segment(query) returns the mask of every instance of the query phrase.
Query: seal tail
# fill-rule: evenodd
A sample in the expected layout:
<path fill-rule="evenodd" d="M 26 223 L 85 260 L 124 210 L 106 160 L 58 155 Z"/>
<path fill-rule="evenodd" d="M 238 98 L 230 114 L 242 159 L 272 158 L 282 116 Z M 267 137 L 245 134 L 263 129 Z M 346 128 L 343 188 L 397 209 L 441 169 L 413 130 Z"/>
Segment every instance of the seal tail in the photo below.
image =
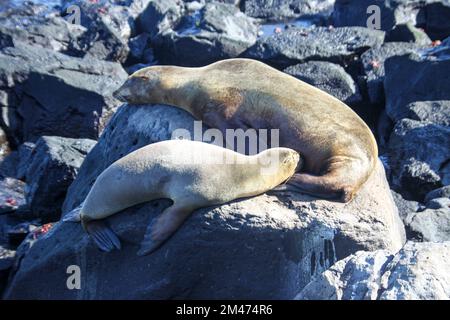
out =
<path fill-rule="evenodd" d="M 69 212 L 65 214 L 63 218 L 62 219 L 63 222 L 80 222 L 81 220 L 81 209 L 83 205 L 83 203 L 81 203 L 81 204 Z"/>
<path fill-rule="evenodd" d="M 174 204 L 164 210 L 160 216 L 156 218 L 149 224 L 137 255 L 141 256 L 149 254 L 153 252 L 157 249 L 167 240 L 171 237 L 188 216 L 192 213 L 193 209 L 191 208 L 177 206 Z"/>
<path fill-rule="evenodd" d="M 84 224 L 87 231 L 94 241 L 94 242 L 99 249 L 106 252 L 110 252 L 115 249 L 121 250 L 121 245 L 120 241 L 117 236 L 104 222 L 100 220 L 90 221 Z"/>

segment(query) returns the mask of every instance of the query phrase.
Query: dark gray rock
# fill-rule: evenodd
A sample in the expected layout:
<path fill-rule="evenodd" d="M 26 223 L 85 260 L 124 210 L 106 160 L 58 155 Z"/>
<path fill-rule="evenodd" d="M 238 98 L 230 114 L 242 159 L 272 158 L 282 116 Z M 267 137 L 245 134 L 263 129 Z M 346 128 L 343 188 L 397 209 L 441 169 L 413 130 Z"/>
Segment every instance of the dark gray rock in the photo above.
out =
<path fill-rule="evenodd" d="M 431 47 L 430 47 L 426 49 L 421 52 L 421 58 L 426 60 L 433 61 L 440 61 L 449 60 L 450 58 L 450 37 L 449 37 L 442 41 L 434 41 Z"/>
<path fill-rule="evenodd" d="M 332 22 L 336 27 L 351 26 L 356 26 L 367 27 L 367 21 L 371 14 L 366 13 L 370 5 L 377 5 L 380 9 L 380 14 L 381 30 L 389 31 L 396 25 L 397 20 L 395 17 L 395 8 L 391 8 L 389 0 L 335 0 L 334 10 L 332 14 Z"/>
<path fill-rule="evenodd" d="M 384 104 L 385 96 L 383 85 L 385 74 L 385 66 L 384 66 L 386 59 L 396 56 L 417 52 L 421 47 L 413 43 L 395 42 L 389 42 L 372 48 L 368 50 L 361 55 L 361 60 L 366 78 L 368 96 L 372 104 Z"/>
<path fill-rule="evenodd" d="M 6 228 L 7 230 L 8 241 L 8 245 L 16 248 L 20 246 L 25 240 L 29 235 L 39 228 L 40 222 L 36 220 L 22 222 L 16 223 L 10 222 Z"/>
<path fill-rule="evenodd" d="M 391 168 L 391 180 L 393 187 L 408 199 L 412 199 L 422 201 L 427 193 L 441 186 L 450 184 L 450 150 L 448 147 L 450 144 L 450 128 L 438 125 L 428 122 L 423 122 L 407 119 L 403 119 L 396 124 L 391 136 L 389 143 L 389 164 Z"/>
<path fill-rule="evenodd" d="M 153 254 L 138 258 L 136 252 L 148 222 L 171 203 L 165 199 L 130 208 L 107 219 L 122 241 L 122 250 L 104 254 L 97 250 L 79 224 L 59 222 L 48 232 L 37 239 L 32 246 L 20 247 L 20 262 L 13 270 L 14 276 L 4 295 L 5 299 L 32 298 L 104 299 L 146 299 L 207 298 L 290 299 L 316 275 L 325 270 L 337 260 L 362 249 L 371 250 L 384 249 L 392 253 L 400 249 L 404 241 L 404 231 L 391 196 L 382 166 L 378 164 L 374 174 L 351 203 L 345 204 L 317 199 L 297 194 L 287 194 L 283 196 L 263 195 L 211 208 L 205 208 L 193 213 L 169 241 Z M 173 130 L 181 128 L 192 129 L 194 119 L 184 111 L 166 106 L 124 106 L 117 111 L 97 144 L 86 159 L 75 182 L 71 185 L 64 207 L 68 211 L 81 202 L 98 175 L 112 162 L 141 146 L 171 137 Z M 66 286 L 68 265 L 79 265 L 82 276 L 81 290 L 68 290 Z"/>
<path fill-rule="evenodd" d="M 424 209 L 424 206 L 418 202 L 404 199 L 400 194 L 392 190 L 391 190 L 393 197 L 395 203 L 398 209 L 399 215 L 403 222 L 405 222 L 405 220 L 410 214 L 415 213 L 419 211 Z"/>
<path fill-rule="evenodd" d="M 443 197 L 426 200 L 426 206 L 421 205 L 416 202 L 402 199 L 400 195 L 393 193 L 395 201 L 399 210 L 400 215 L 404 223 L 408 240 L 421 241 L 441 242 L 450 240 L 450 199 Z"/>
<path fill-rule="evenodd" d="M 25 206 L 25 183 L 19 180 L 10 177 L 0 178 L 0 214 L 11 213 L 17 210 L 21 206 Z"/>
<path fill-rule="evenodd" d="M 141 33 L 141 34 L 129 40 L 128 44 L 130 48 L 130 53 L 127 60 L 127 64 L 130 64 L 137 63 L 143 60 L 145 51 L 147 49 L 150 39 L 150 38 L 149 34 L 145 33 Z"/>
<path fill-rule="evenodd" d="M 176 24 L 181 18 L 185 12 L 185 8 L 183 2 L 178 0 L 155 0 L 150 2 L 139 16 L 138 18 L 138 22 L 141 29 L 149 34 L 152 38 L 159 34 L 163 33 L 173 28 Z"/>
<path fill-rule="evenodd" d="M 84 139 L 75 139 L 59 137 L 52 137 L 44 136 L 37 141 L 31 157 L 26 175 L 27 188 L 26 189 L 26 199 L 31 209 L 32 216 L 41 218 L 43 222 L 56 221 L 60 218 L 62 205 L 68 188 L 74 179 L 86 155 L 96 143 L 94 140 Z"/>
<path fill-rule="evenodd" d="M 378 120 L 378 122 L 376 125 L 376 137 L 378 145 L 380 155 L 384 155 L 386 152 L 386 150 L 390 136 L 391 133 L 395 123 L 391 120 L 387 114 L 385 109 L 383 109 L 380 113 Z"/>
<path fill-rule="evenodd" d="M 10 151 L 8 140 L 7 136 L 3 129 L 0 126 L 0 163 Z"/>
<path fill-rule="evenodd" d="M 450 299 L 450 242 L 438 243 L 424 243 L 408 242 L 399 252 L 393 255 L 381 250 L 370 252 L 358 252 L 351 256 L 338 262 L 310 283 L 297 295 L 296 299 L 315 300 L 444 300 Z"/>
<path fill-rule="evenodd" d="M 426 196 L 425 198 L 425 202 L 427 202 L 433 199 L 443 197 L 450 198 L 450 185 L 446 185 L 446 186 L 439 188 L 429 192 Z"/>
<path fill-rule="evenodd" d="M 251 47 L 242 54 L 243 57 L 251 58 L 263 61 L 279 68 L 284 68 L 291 65 L 312 60 L 323 60 L 337 63 L 343 65 L 348 64 L 355 56 L 376 45 L 381 45 L 384 39 L 384 32 L 360 27 L 332 28 L 319 27 L 317 28 L 290 28 L 280 33 L 265 38 L 261 38 Z"/>
<path fill-rule="evenodd" d="M 3 41 L 3 46 L 13 46 L 18 42 L 23 42 L 33 46 L 38 46 L 60 52 L 77 57 L 93 57 L 103 60 L 125 62 L 129 49 L 126 42 L 128 38 L 118 32 L 121 26 L 114 28 L 114 13 L 110 6 L 105 7 L 101 12 L 98 8 L 99 4 L 90 3 L 85 1 L 70 1 L 81 8 L 81 25 L 70 23 L 60 16 L 60 12 L 54 11 L 45 15 L 35 13 L 32 6 L 23 6 L 21 10 L 8 10 L 0 15 L 0 39 L 10 39 L 10 41 Z M 115 21 L 124 21 L 126 25 L 128 20 L 125 15 Z"/>
<path fill-rule="evenodd" d="M 335 0 L 275 0 L 241 0 L 241 9 L 248 15 L 252 17 L 265 19 L 273 21 L 274 20 L 279 20 L 289 18 L 294 18 L 307 15 L 314 15 L 319 14 L 327 16 L 332 12 Z"/>
<path fill-rule="evenodd" d="M 189 66 L 202 66 L 223 59 L 236 57 L 249 47 L 255 43 L 257 36 L 258 29 L 255 20 L 247 16 L 241 12 L 234 5 L 212 2 L 207 4 L 201 9 L 187 14 L 171 27 L 165 29 L 161 31 L 154 37 L 153 46 L 156 58 L 162 63 Z"/>
<path fill-rule="evenodd" d="M 8 278 L 10 270 L 12 267 L 14 262 L 15 254 L 16 252 L 12 250 L 7 249 L 1 246 L 0 247 L 0 296 L 3 291 L 6 285 Z"/>
<path fill-rule="evenodd" d="M 19 146 L 17 150 L 11 152 L 1 161 L 0 166 L 0 175 L 4 177 L 12 177 L 21 180 L 25 180 L 26 172 L 27 171 L 35 144 L 30 142 L 25 142 Z"/>
<path fill-rule="evenodd" d="M 405 106 L 405 110 L 404 116 L 411 119 L 421 121 L 426 121 L 434 123 L 439 125 L 446 126 L 450 126 L 450 100 L 445 100 L 441 101 L 419 101 L 410 103 Z"/>
<path fill-rule="evenodd" d="M 51 228 L 54 224 L 47 224 L 39 227 L 30 223 L 22 223 L 9 230 L 11 232 L 15 230 L 20 231 L 21 228 L 23 232 L 21 235 L 24 238 L 21 238 L 20 243 L 16 244 L 14 251 L 10 250 L 7 252 L 10 257 L 14 253 L 13 259 L 8 259 L 7 262 L 8 270 L 7 281 L 11 278 L 17 270 L 25 254 L 37 240 L 40 236 L 41 237 L 46 234 Z M 4 293 L 1 289 L 0 293 Z M 6 288 L 7 283 L 5 283 Z"/>
<path fill-rule="evenodd" d="M 18 162 L 16 168 L 16 172 L 14 176 L 16 178 L 21 180 L 25 180 L 29 165 L 30 165 L 33 154 L 33 150 L 35 149 L 35 144 L 30 142 L 26 142 L 22 144 L 21 144 L 16 152 L 18 153 Z"/>
<path fill-rule="evenodd" d="M 423 23 L 423 27 L 429 35 L 433 40 L 438 39 L 443 39 L 450 36 L 450 1 L 446 0 L 442 0 L 440 1 L 427 1 L 430 2 L 422 11 L 422 15 L 425 19 L 425 23 Z"/>
<path fill-rule="evenodd" d="M 428 35 L 433 39 L 444 39 L 450 35 L 450 1 L 446 0 L 349 0 L 336 0 L 332 17 L 334 25 L 338 27 L 343 26 L 367 26 L 367 20 L 373 14 L 366 11 L 370 5 L 377 5 L 380 9 L 381 19 L 381 30 L 389 31 L 393 29 L 396 25 L 410 23 L 425 30 Z"/>
<path fill-rule="evenodd" d="M 450 86 L 450 79 L 448 75 L 450 72 L 450 60 L 440 60 L 436 61 L 424 59 L 417 55 L 413 54 L 407 56 L 399 56 L 390 58 L 385 61 L 385 72 L 384 87 L 386 98 L 386 112 L 395 122 L 411 115 L 411 103 L 419 101 L 435 101 L 450 100 L 450 92 L 448 89 Z M 419 105 L 419 109 L 424 109 L 428 110 L 426 113 L 439 110 L 442 115 L 437 116 L 439 119 L 448 118 L 446 112 L 447 102 L 442 107 L 435 104 L 431 104 L 424 108 L 424 104 Z M 436 116 L 432 116 L 431 119 L 436 118 Z"/>
<path fill-rule="evenodd" d="M 15 254 L 15 251 L 6 249 L 6 248 L 0 246 L 0 279 L 4 280 L 3 279 L 2 274 L 3 276 L 3 272 L 8 270 L 12 266 Z"/>
<path fill-rule="evenodd" d="M 441 242 L 450 241 L 450 208 L 447 204 L 442 207 L 433 209 L 431 208 L 415 213 L 409 215 L 406 222 L 407 227 L 413 232 L 418 239 L 425 242 Z M 446 198 L 442 198 L 447 200 Z"/>
<path fill-rule="evenodd" d="M 1 47 L 12 47 L 19 42 L 24 42 L 30 45 L 49 49 L 74 56 L 82 56 L 90 49 L 86 48 L 82 49 L 80 39 L 87 30 L 79 25 L 67 23 L 62 17 L 53 17 L 45 19 L 41 16 L 26 16 L 22 15 L 0 16 L 0 38 L 10 38 L 11 42 L 3 44 Z"/>
<path fill-rule="evenodd" d="M 386 42 L 411 42 L 421 46 L 426 46 L 431 45 L 431 40 L 425 32 L 421 29 L 415 27 L 412 23 L 408 22 L 409 23 L 396 25 L 395 27 L 386 34 Z"/>
<path fill-rule="evenodd" d="M 96 139 L 103 125 L 105 115 L 119 105 L 119 101 L 112 97 L 112 93 L 123 83 L 127 75 L 120 65 L 116 63 L 101 61 L 90 58 L 79 59 L 38 47 L 33 47 L 23 44 L 17 44 L 14 48 L 10 47 L 0 50 L 0 90 L 7 96 L 6 105 L 2 105 L 2 109 L 6 108 L 2 115 L 2 120 L 5 124 L 9 135 L 15 139 L 9 142 L 16 146 L 25 141 L 35 141 L 39 136 L 48 135 Z"/>
<path fill-rule="evenodd" d="M 426 202 L 426 206 L 431 209 L 450 209 L 450 199 L 447 197 L 442 197 L 440 198 L 435 198 L 430 200 Z"/>
<path fill-rule="evenodd" d="M 63 13 L 71 5 L 77 5 L 81 11 L 81 26 L 87 29 L 86 35 L 83 40 L 84 47 L 89 48 L 87 55 L 102 59 L 123 62 L 127 59 L 129 48 L 127 44 L 128 40 L 141 32 L 139 25 L 136 21 L 152 1 L 148 0 L 98 1 L 70 0 L 63 0 Z"/>
<path fill-rule="evenodd" d="M 350 75 L 340 66 L 329 62 L 319 61 L 312 61 L 291 66 L 283 70 L 283 71 L 324 91 L 332 95 L 342 101 L 350 105 L 356 105 L 362 102 L 362 98 L 359 92 L 359 89 Z"/>

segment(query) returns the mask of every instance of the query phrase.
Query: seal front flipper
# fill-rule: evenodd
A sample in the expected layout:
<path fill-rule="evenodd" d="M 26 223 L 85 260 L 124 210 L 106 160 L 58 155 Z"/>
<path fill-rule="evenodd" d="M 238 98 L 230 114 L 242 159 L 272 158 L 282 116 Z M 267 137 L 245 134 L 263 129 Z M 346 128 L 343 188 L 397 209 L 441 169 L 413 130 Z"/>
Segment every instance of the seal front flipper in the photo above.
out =
<path fill-rule="evenodd" d="M 98 220 L 94 221 L 90 221 L 85 224 L 85 228 L 88 233 L 92 238 L 99 249 L 103 251 L 109 252 L 115 249 L 121 250 L 121 246 L 120 241 L 117 236 L 104 222 L 105 221 Z"/>
<path fill-rule="evenodd" d="M 192 208 L 181 207 L 174 204 L 164 210 L 160 216 L 156 218 L 149 224 L 137 255 L 141 256 L 149 254 L 159 248 L 166 240 L 170 238 L 173 234 L 192 212 Z"/>

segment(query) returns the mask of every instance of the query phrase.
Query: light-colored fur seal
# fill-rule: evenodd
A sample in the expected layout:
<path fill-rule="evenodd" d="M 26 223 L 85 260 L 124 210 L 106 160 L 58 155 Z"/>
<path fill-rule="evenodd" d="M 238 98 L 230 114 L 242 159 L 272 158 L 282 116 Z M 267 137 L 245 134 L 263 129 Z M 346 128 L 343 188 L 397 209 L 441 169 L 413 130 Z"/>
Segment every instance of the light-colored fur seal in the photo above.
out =
<path fill-rule="evenodd" d="M 258 61 L 247 59 L 229 59 L 198 68 L 189 68 L 170 66 L 152 66 L 136 71 L 114 95 L 132 104 L 166 104 L 182 108 L 211 127 L 224 131 L 229 128 L 279 129 L 280 135 L 279 145 L 294 149 L 301 154 L 304 165 L 301 171 L 294 175 L 288 184 L 297 190 L 321 197 L 339 199 L 345 202 L 350 201 L 374 169 L 378 153 L 376 141 L 370 129 L 358 115 L 345 104 L 327 93 Z"/>
<path fill-rule="evenodd" d="M 253 156 L 246 156 L 224 148 L 201 142 L 186 140 L 169 140 L 148 145 L 132 152 L 112 164 L 99 175 L 82 205 L 65 216 L 64 221 L 81 221 L 84 227 L 92 236 L 98 247 L 107 252 L 115 248 L 120 249 L 120 240 L 101 220 L 131 206 L 156 199 L 168 198 L 173 201 L 173 205 L 167 208 L 148 228 L 138 254 L 142 255 L 152 252 L 171 236 L 188 216 L 196 209 L 209 206 L 222 204 L 239 198 L 253 196 L 263 193 L 283 183 L 293 175 L 300 157 L 296 151 L 286 148 L 271 148 Z"/>

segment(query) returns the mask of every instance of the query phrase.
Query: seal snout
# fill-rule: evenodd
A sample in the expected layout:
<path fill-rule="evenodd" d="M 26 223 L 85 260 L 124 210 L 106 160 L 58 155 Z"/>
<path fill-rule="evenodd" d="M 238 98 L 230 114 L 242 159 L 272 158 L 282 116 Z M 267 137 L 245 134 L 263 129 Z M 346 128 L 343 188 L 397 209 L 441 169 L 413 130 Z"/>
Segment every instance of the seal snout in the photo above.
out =
<path fill-rule="evenodd" d="M 120 88 L 113 92 L 113 97 L 123 102 L 128 102 L 131 97 L 131 91 L 129 88 L 128 81 L 130 80 L 127 80 Z"/>

